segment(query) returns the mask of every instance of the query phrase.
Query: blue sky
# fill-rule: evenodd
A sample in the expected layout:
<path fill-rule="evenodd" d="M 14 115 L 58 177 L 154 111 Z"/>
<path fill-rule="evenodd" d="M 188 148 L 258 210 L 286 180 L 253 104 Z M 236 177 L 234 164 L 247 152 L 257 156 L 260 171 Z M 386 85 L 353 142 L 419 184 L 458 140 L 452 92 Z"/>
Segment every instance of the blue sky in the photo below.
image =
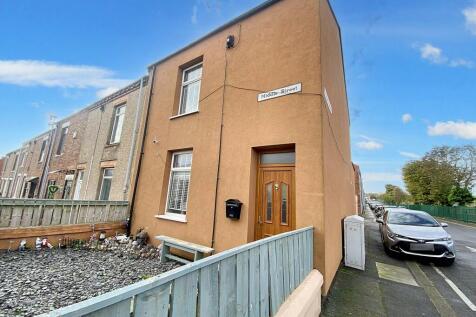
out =
<path fill-rule="evenodd" d="M 419 157 L 433 146 L 445 144 L 456 145 L 476 142 L 476 1 L 429 0 L 415 1 L 369 0 L 363 1 L 331 0 L 342 30 L 350 111 L 352 116 L 351 128 L 353 160 L 361 166 L 367 191 L 382 191 L 386 183 L 401 185 L 401 167 L 407 160 Z M 110 0 L 92 1 L 26 0 L 28 1 L 0 1 L 0 28 L 2 35 L 0 46 L 0 126 L 2 131 L 0 138 L 0 155 L 5 154 L 46 129 L 49 115 L 66 116 L 145 74 L 147 65 L 172 52 L 227 21 L 262 2 L 257 0 L 115 1 Z"/>

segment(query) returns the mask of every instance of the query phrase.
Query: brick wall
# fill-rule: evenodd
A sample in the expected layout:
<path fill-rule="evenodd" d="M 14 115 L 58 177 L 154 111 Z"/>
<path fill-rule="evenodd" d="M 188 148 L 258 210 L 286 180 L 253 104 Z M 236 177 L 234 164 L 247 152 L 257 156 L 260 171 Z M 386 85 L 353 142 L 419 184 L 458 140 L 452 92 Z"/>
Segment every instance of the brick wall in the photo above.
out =
<path fill-rule="evenodd" d="M 83 139 L 85 132 L 88 112 L 84 110 L 58 122 L 54 137 L 54 140 L 49 168 L 47 179 L 49 181 L 55 181 L 59 189 L 52 198 L 57 199 L 62 199 L 66 175 L 75 175 L 78 163 L 79 156 L 81 148 L 81 143 Z M 68 129 L 68 132 L 65 138 L 62 153 L 58 155 L 58 148 L 61 138 L 62 131 L 66 125 Z"/>

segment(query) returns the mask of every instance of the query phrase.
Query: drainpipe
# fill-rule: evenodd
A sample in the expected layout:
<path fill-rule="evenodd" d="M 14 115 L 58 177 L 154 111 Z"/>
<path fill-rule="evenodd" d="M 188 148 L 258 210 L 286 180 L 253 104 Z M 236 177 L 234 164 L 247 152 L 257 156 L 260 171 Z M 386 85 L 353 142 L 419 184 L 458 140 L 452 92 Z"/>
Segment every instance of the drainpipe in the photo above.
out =
<path fill-rule="evenodd" d="M 94 157 L 96 152 L 100 129 L 102 124 L 103 115 L 105 110 L 105 106 L 103 105 L 102 104 L 99 108 L 101 112 L 100 117 L 100 121 L 98 125 L 98 130 L 97 130 L 95 142 L 92 154 L 91 153 L 91 158 L 90 158 L 88 174 L 86 181 L 85 192 L 87 198 L 88 194 L 88 190 L 89 184 L 92 168 Z"/>
<path fill-rule="evenodd" d="M 124 180 L 123 193 L 123 199 L 124 201 L 128 200 L 128 193 L 131 173 L 133 157 L 135 152 L 137 136 L 139 128 L 139 123 L 142 101 L 143 88 L 144 80 L 144 76 L 141 80 L 140 85 L 139 95 L 137 103 L 136 111 L 135 116 L 135 121 L 134 125 L 131 145 L 128 160 L 126 175 Z"/>
<path fill-rule="evenodd" d="M 156 65 L 154 65 L 149 73 L 149 95 L 146 109 L 145 118 L 144 128 L 143 132 L 141 148 L 139 156 L 139 160 L 137 166 L 137 172 L 135 178 L 134 185 L 131 202 L 129 219 L 129 223 L 127 229 L 127 235 L 129 236 L 131 232 L 133 215 L 135 204 L 136 193 L 137 193 L 138 182 L 140 175 L 142 160 L 144 154 L 144 150 L 147 131 L 149 120 L 149 114 L 153 92 L 154 81 L 156 69 Z"/>
<path fill-rule="evenodd" d="M 55 124 L 50 133 L 48 150 L 46 162 L 44 164 L 43 172 L 41 177 L 39 193 L 39 197 L 40 199 L 44 197 L 46 188 L 45 189 L 45 184 L 47 180 L 47 176 L 49 172 L 49 167 L 52 155 L 55 138 L 54 138 L 56 134 L 57 124 Z"/>

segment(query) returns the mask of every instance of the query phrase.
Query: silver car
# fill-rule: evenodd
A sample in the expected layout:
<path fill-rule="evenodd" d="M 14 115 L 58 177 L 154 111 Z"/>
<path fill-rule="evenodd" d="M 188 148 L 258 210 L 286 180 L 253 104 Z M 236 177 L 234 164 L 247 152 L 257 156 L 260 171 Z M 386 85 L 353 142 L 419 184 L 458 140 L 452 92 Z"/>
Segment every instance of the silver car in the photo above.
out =
<path fill-rule="evenodd" d="M 456 256 L 454 243 L 451 237 L 443 228 L 449 226 L 444 223 L 440 223 L 427 213 L 422 211 L 418 211 L 401 208 L 390 208 L 384 213 L 383 217 L 376 220 L 379 224 L 380 228 L 381 237 L 385 251 L 390 254 L 397 253 L 428 258 L 441 261 L 444 264 L 451 265 L 454 261 Z"/>

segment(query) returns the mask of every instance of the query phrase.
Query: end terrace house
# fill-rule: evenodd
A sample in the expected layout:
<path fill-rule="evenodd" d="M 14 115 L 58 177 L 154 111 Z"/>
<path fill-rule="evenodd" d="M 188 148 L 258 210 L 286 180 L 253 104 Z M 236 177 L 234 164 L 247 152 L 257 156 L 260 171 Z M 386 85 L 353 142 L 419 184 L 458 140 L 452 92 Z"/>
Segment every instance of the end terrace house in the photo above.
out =
<path fill-rule="evenodd" d="M 255 240 L 287 231 L 308 226 L 314 226 L 314 265 L 325 277 L 324 293 L 328 290 L 342 258 L 342 219 L 348 215 L 355 214 L 354 181 L 349 138 L 349 118 L 339 25 L 327 0 L 275 0 L 266 2 L 149 67 L 151 92 L 136 194 L 132 204 L 132 231 L 142 226 L 152 236 L 161 234 L 212 247 L 218 252 Z M 225 203 L 229 198 L 242 202 L 240 219 L 226 218 Z"/>

